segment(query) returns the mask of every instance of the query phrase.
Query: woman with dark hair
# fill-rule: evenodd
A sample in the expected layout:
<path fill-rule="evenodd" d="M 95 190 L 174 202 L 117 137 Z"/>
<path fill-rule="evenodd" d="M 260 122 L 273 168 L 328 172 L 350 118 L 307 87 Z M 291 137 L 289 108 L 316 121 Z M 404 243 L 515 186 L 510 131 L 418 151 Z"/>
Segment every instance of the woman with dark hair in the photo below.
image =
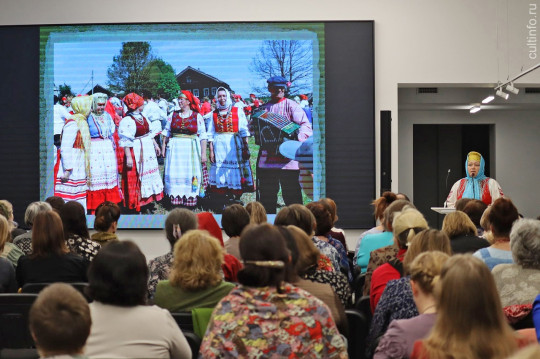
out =
<path fill-rule="evenodd" d="M 473 255 L 478 258 L 484 261 L 491 271 L 497 264 L 510 263 L 514 263 L 510 246 L 510 233 L 513 224 L 519 217 L 518 211 L 510 199 L 506 198 L 498 198 L 489 209 L 488 218 L 491 232 L 493 236 L 493 241 L 491 246 L 477 250 Z"/>
<path fill-rule="evenodd" d="M 105 201 L 96 208 L 96 212 L 94 224 L 94 228 L 97 232 L 91 236 L 91 240 L 98 243 L 102 246 L 112 241 L 119 241 L 116 232 L 118 225 L 118 221 L 121 215 L 120 208 L 117 204 L 109 201 Z"/>
<path fill-rule="evenodd" d="M 466 204 L 462 210 L 465 214 L 469 217 L 476 227 L 478 232 L 478 236 L 482 236 L 484 232 L 484 228 L 480 225 L 481 218 L 484 212 L 488 206 L 483 202 L 479 200 L 472 200 Z"/>
<path fill-rule="evenodd" d="M 242 357 L 258 357 L 263 356 L 287 357 L 293 355 L 332 358 L 348 358 L 346 346 L 339 334 L 328 308 L 325 304 L 305 291 L 285 282 L 286 267 L 290 265 L 289 254 L 283 238 L 278 229 L 268 224 L 264 224 L 247 228 L 241 235 L 240 250 L 245 266 L 239 273 L 238 277 L 241 284 L 228 295 L 222 299 L 215 309 L 200 349 L 200 355 L 205 358 L 211 358 L 227 356 Z"/>
<path fill-rule="evenodd" d="M 221 223 L 224 231 L 229 238 L 225 244 L 225 248 L 227 252 L 235 257 L 239 260 L 242 260 L 239 249 L 239 243 L 241 232 L 250 222 L 250 218 L 246 209 L 242 206 L 238 204 L 233 204 L 225 208 L 222 214 L 222 218 Z"/>
<path fill-rule="evenodd" d="M 333 199 L 329 198 L 324 198 L 319 200 L 320 203 L 323 204 L 330 213 L 332 222 L 332 227 L 329 233 L 334 238 L 340 241 L 343 245 L 348 252 L 347 242 L 345 238 L 345 234 L 343 230 L 339 228 L 333 227 L 338 220 L 337 209 L 337 205 Z"/>
<path fill-rule="evenodd" d="M 178 326 L 168 311 L 155 306 L 146 306 L 146 301 L 148 270 L 145 257 L 136 245 L 132 241 L 112 242 L 103 248 L 94 259 L 88 271 L 89 286 L 86 293 L 94 300 L 90 305 L 92 324 L 91 332 L 87 342 L 85 353 L 88 357 L 161 358 L 191 358 L 191 351 L 188 343 Z"/>
<path fill-rule="evenodd" d="M 165 194 L 173 205 L 181 205 L 189 207 L 197 206 L 198 197 L 204 197 L 208 179 L 206 169 L 207 156 L 206 149 L 208 137 L 204 121 L 198 106 L 199 101 L 190 91 L 182 90 L 178 96 L 179 110 L 173 112 L 163 132 L 162 152 L 165 156 L 164 182 Z"/>
<path fill-rule="evenodd" d="M 37 214 L 34 220 L 32 235 L 32 254 L 20 257 L 18 263 L 16 270 L 17 281 L 20 287 L 27 283 L 60 282 L 87 282 L 86 272 L 88 265 L 88 261 L 81 257 L 75 254 L 70 252 L 65 242 L 61 219 L 57 213 L 53 211 L 45 211 Z M 77 202 L 73 202 L 80 206 L 82 210 L 82 206 Z"/>
<path fill-rule="evenodd" d="M 63 232 L 66 243 L 71 252 L 77 254 L 90 261 L 94 258 L 101 246 L 101 245 L 91 240 L 88 229 L 84 207 L 79 202 L 73 201 L 69 201 L 60 209 L 60 215 L 63 225 Z"/>

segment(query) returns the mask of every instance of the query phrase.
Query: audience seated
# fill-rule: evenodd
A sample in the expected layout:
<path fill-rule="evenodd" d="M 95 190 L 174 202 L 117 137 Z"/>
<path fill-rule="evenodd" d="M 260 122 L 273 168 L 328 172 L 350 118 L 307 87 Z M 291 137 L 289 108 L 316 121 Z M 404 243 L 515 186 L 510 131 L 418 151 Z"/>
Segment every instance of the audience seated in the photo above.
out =
<path fill-rule="evenodd" d="M 36 202 L 32 202 L 27 208 L 25 212 L 25 223 L 30 229 L 29 231 L 20 235 L 13 239 L 13 244 L 16 245 L 26 256 L 32 252 L 32 229 L 35 216 L 39 213 L 45 211 L 49 211 L 53 208 L 46 202 L 42 202 L 38 201 Z"/>
<path fill-rule="evenodd" d="M 200 349 L 200 356 L 204 358 L 227 357 L 274 357 L 305 356 L 331 358 L 348 358 L 346 346 L 336 327 L 328 308 L 324 303 L 304 290 L 285 283 L 286 266 L 290 266 L 289 254 L 279 230 L 267 223 L 247 228 L 241 235 L 240 250 L 245 265 L 238 275 L 241 284 L 228 295 L 222 299 L 215 309 Z"/>
<path fill-rule="evenodd" d="M 322 242 L 326 242 L 336 249 L 339 255 L 339 267 L 341 271 L 347 275 L 349 282 L 352 282 L 352 272 L 349 264 L 347 251 L 344 245 L 338 240 L 332 237 L 330 233 L 333 225 L 332 216 L 330 212 L 321 202 L 312 202 L 306 205 L 306 208 L 310 210 L 314 216 L 315 220 L 315 238 Z"/>
<path fill-rule="evenodd" d="M 540 344 L 540 293 L 536 298 L 533 304 L 532 314 L 535 330 L 536 328 L 537 339 Z"/>
<path fill-rule="evenodd" d="M 415 304 L 417 308 L 419 315 L 409 319 L 404 319 L 392 320 L 386 332 L 380 340 L 375 352 L 374 359 L 409 358 L 415 341 L 423 338 L 429 333 L 435 322 L 436 316 L 436 306 L 434 292 L 434 288 L 439 278 L 442 267 L 448 258 L 450 258 L 448 254 L 438 251 L 429 251 L 420 254 L 413 260 L 409 267 L 410 281 L 410 285 Z"/>
<path fill-rule="evenodd" d="M 480 220 L 480 225 L 484 230 L 483 235 L 482 233 L 481 237 L 486 239 L 489 243 L 493 243 L 494 242 L 493 237 L 493 235 L 491 231 L 491 225 L 490 225 L 488 217 L 491 210 L 491 206 L 488 206 L 482 215 L 481 219 Z"/>
<path fill-rule="evenodd" d="M 18 228 L 18 224 L 14 220 L 13 206 L 10 201 L 4 200 L 0 200 L 0 215 L 4 216 L 8 221 L 10 223 L 11 229 L 11 239 L 12 239 L 26 232 L 27 231 L 21 228 Z"/>
<path fill-rule="evenodd" d="M 61 219 L 57 213 L 53 211 L 45 211 L 37 214 L 34 220 L 32 235 L 32 254 L 20 257 L 16 271 L 16 276 L 19 287 L 23 287 L 27 283 L 77 282 L 87 282 L 87 277 L 86 273 L 89 261 L 78 255 L 70 252 L 66 245 Z"/>
<path fill-rule="evenodd" d="M 1 254 L 1 257 L 6 259 L 11 262 L 15 266 L 17 266 L 18 260 L 24 253 L 16 246 L 11 242 L 13 238 L 13 231 L 16 230 L 16 235 L 20 235 L 21 233 L 16 227 L 13 221 L 12 222 L 13 217 L 11 204 L 5 200 L 0 200 L 0 217 L 5 218 L 8 224 L 8 228 L 9 236 L 5 242 L 4 249 Z M 27 231 L 22 231 L 23 234 Z"/>
<path fill-rule="evenodd" d="M 312 251 L 316 249 L 310 239 L 302 230 L 294 226 L 283 227 L 279 225 L 277 228 L 281 233 L 290 252 L 291 258 L 291 270 L 287 274 L 286 281 L 308 292 L 318 298 L 326 304 L 330 310 L 333 318 L 337 326 L 341 333 L 346 333 L 347 323 L 344 307 L 337 295 L 329 284 L 320 283 L 302 278 L 308 268 L 299 268 L 299 258 L 302 256 L 299 251 L 296 238 L 305 245 L 312 246 Z M 300 263 L 304 266 L 307 264 L 304 258 Z M 294 230 L 294 236 L 292 232 Z"/>
<path fill-rule="evenodd" d="M 213 214 L 208 212 L 199 212 L 197 216 L 199 224 L 199 229 L 208 231 L 214 238 L 217 238 L 223 248 L 224 244 L 221 228 L 215 219 Z M 226 281 L 233 282 L 237 282 L 237 275 L 242 266 L 241 262 L 235 257 L 229 253 L 225 253 L 224 257 L 224 261 L 222 267 L 223 274 Z"/>
<path fill-rule="evenodd" d="M 118 205 L 109 201 L 105 201 L 96 207 L 95 215 L 94 228 L 97 232 L 91 236 L 91 240 L 98 243 L 103 246 L 112 241 L 118 241 L 118 238 L 116 234 L 118 223 L 121 213 Z"/>
<path fill-rule="evenodd" d="M 478 236 L 482 236 L 484 232 L 484 227 L 483 229 L 480 223 L 481 219 L 484 212 L 487 208 L 487 205 L 483 201 L 479 200 L 470 200 L 465 206 L 462 211 L 464 213 L 468 216 L 476 227 Z"/>
<path fill-rule="evenodd" d="M 62 283 L 54 283 L 42 290 L 30 310 L 29 317 L 29 325 L 31 333 L 41 358 L 83 358 L 84 349 L 92 324 L 89 307 L 85 297 L 70 285 Z"/>
<path fill-rule="evenodd" d="M 62 208 L 65 203 L 64 199 L 58 196 L 51 196 L 47 198 L 46 198 L 45 202 L 49 203 L 51 205 L 52 209 L 58 213 L 60 213 L 60 209 Z"/>
<path fill-rule="evenodd" d="M 339 218 L 337 214 L 337 205 L 333 199 L 329 198 L 324 198 L 318 201 L 324 205 L 326 209 L 330 212 L 332 223 L 332 227 L 330 231 L 330 235 L 341 242 L 345 248 L 346 251 L 348 251 L 348 246 L 346 241 L 345 234 L 344 230 L 339 228 L 334 227 L 335 223 L 337 222 Z"/>
<path fill-rule="evenodd" d="M 426 229 L 415 235 L 410 242 L 410 246 L 403 260 L 403 265 L 400 269 L 400 262 L 396 262 L 396 268 L 402 270 L 405 276 L 394 280 L 389 281 L 375 309 L 368 337 L 368 349 L 371 353 L 375 349 L 378 338 L 384 334 L 392 320 L 416 317 L 419 313 L 416 305 L 414 301 L 413 294 L 410 282 L 410 266 L 413 260 L 421 253 L 433 251 L 439 251 L 448 255 L 451 255 L 450 241 L 446 235 L 438 230 L 430 229 Z"/>
<path fill-rule="evenodd" d="M 384 210 L 381 223 L 383 227 L 383 232 L 369 234 L 364 237 L 358 249 L 358 253 L 356 253 L 356 259 L 357 257 L 356 265 L 360 267 L 362 273 L 366 273 L 369 262 L 371 252 L 379 248 L 392 245 L 394 242 L 393 229 L 392 224 L 395 214 L 401 211 L 405 206 L 410 205 L 410 202 L 403 200 L 397 200 L 393 202 Z M 372 271 L 369 272 L 369 282 L 371 279 Z"/>
<path fill-rule="evenodd" d="M 442 226 L 442 231 L 446 233 L 451 240 L 452 252 L 456 254 L 459 253 L 473 253 L 478 250 L 490 246 L 489 242 L 483 238 L 477 237 L 477 228 L 469 217 L 464 212 L 456 211 L 445 215 Z"/>
<path fill-rule="evenodd" d="M 153 298 L 157 285 L 160 280 L 168 279 L 174 256 L 173 251 L 174 245 L 181 236 L 191 230 L 197 229 L 198 223 L 197 216 L 190 210 L 182 208 L 174 208 L 168 215 L 165 221 L 165 233 L 171 247 L 170 252 L 150 260 L 148 264 L 149 275 L 148 284 L 148 298 Z"/>
<path fill-rule="evenodd" d="M 187 341 L 169 312 L 156 306 L 145 306 L 147 291 L 148 269 L 144 255 L 132 241 L 121 241 L 111 243 L 101 249 L 94 259 L 89 268 L 88 275 L 89 282 L 88 293 L 93 300 L 90 307 L 92 326 L 85 353 L 89 358 L 191 358 L 191 350 Z"/>
<path fill-rule="evenodd" d="M 469 358 L 498 359 L 506 358 L 520 348 L 531 343 L 526 340 L 518 337 L 508 324 L 504 316 L 493 278 L 488 268 L 481 260 L 470 255 L 459 254 L 448 259 L 442 269 L 437 298 L 437 318 L 432 330 L 426 339 L 415 343 L 411 358 L 416 359 L 445 358 Z"/>
<path fill-rule="evenodd" d="M 16 292 L 18 288 L 15 276 L 15 270 L 13 264 L 5 258 L 0 257 L 0 293 L 11 293 Z M 10 226 L 6 218 L 0 215 L 0 253 L 2 252 L 7 241 L 11 236 L 10 230 Z"/>
<path fill-rule="evenodd" d="M 383 216 L 384 212 L 389 205 L 396 200 L 397 200 L 397 196 L 393 192 L 387 191 L 382 194 L 382 196 L 373 201 L 375 221 L 379 221 L 378 225 L 362 233 L 358 239 L 354 250 L 355 254 L 353 260 L 354 263 L 357 263 L 357 255 L 359 251 L 360 246 L 363 239 L 366 235 L 371 234 L 380 233 L 384 231 L 384 220 Z"/>
<path fill-rule="evenodd" d="M 248 202 L 245 207 L 250 216 L 250 223 L 253 224 L 262 224 L 267 222 L 267 215 L 266 211 L 264 207 L 260 202 L 256 201 L 251 201 L 253 202 Z"/>
<path fill-rule="evenodd" d="M 458 211 L 463 211 L 463 210 L 468 203 L 474 200 L 475 199 L 469 198 L 462 198 L 458 200 L 457 200 L 455 204 L 455 210 Z"/>
<path fill-rule="evenodd" d="M 239 260 L 242 260 L 239 250 L 239 241 L 241 232 L 250 222 L 250 218 L 249 214 L 245 208 L 237 203 L 232 205 L 228 206 L 223 210 L 221 223 L 224 231 L 229 238 L 225 245 L 225 250 Z"/>
<path fill-rule="evenodd" d="M 155 304 L 172 312 L 184 311 L 196 308 L 213 308 L 226 295 L 234 288 L 234 284 L 223 281 L 221 266 L 223 262 L 223 249 L 217 239 L 209 235 L 207 231 L 191 230 L 180 238 L 174 246 L 174 260 L 168 280 L 160 281 L 157 286 L 154 298 Z"/>
<path fill-rule="evenodd" d="M 330 285 L 340 300 L 343 306 L 348 306 L 352 295 L 350 286 L 344 274 L 340 272 L 332 270 L 320 269 L 319 262 L 320 252 L 311 239 L 305 232 L 298 227 L 293 225 L 287 227 L 297 246 L 299 255 L 296 265 L 296 272 L 300 278 L 313 282 Z"/>
<path fill-rule="evenodd" d="M 478 258 L 484 261 L 491 271 L 497 264 L 508 263 L 513 263 L 512 254 L 510 250 L 510 240 L 509 235 L 513 224 L 519 217 L 518 211 L 510 199 L 506 198 L 499 198 L 492 203 L 488 215 L 488 220 L 490 224 L 490 229 L 493 236 L 493 242 L 491 246 L 476 251 L 473 255 Z"/>
<path fill-rule="evenodd" d="M 422 214 L 417 210 L 413 208 L 405 206 L 404 209 L 396 214 L 392 224 L 394 239 L 394 243 L 399 249 L 395 258 L 375 269 L 372 276 L 370 288 L 370 305 L 373 312 L 388 282 L 393 279 L 399 279 L 402 275 L 403 271 L 397 269 L 400 267 L 410 242 L 416 234 L 423 230 L 428 228 L 428 224 Z"/>
<path fill-rule="evenodd" d="M 60 210 L 60 216 L 62 220 L 65 240 L 70 251 L 81 256 L 90 261 L 91 262 L 101 247 L 101 245 L 89 239 L 90 237 L 87 225 L 86 215 L 84 207 L 78 201 L 69 201 L 62 206 Z"/>
<path fill-rule="evenodd" d="M 540 221 L 532 219 L 523 219 L 515 222 L 510 233 L 510 246 L 514 263 L 510 264 L 501 264 L 494 267 L 492 272 L 501 301 L 503 307 L 514 305 L 530 305 L 534 300 L 540 291 Z"/>

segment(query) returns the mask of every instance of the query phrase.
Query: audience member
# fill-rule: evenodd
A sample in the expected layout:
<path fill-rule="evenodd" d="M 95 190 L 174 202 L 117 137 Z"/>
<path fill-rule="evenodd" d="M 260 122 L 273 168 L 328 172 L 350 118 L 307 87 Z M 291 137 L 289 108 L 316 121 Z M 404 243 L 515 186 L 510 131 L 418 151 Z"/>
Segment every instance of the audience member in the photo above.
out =
<path fill-rule="evenodd" d="M 375 349 L 378 338 L 384 334 L 392 320 L 416 317 L 419 313 L 417 306 L 415 304 L 409 276 L 411 272 L 410 266 L 413 260 L 420 254 L 425 252 L 436 251 L 451 255 L 450 239 L 443 232 L 432 229 L 426 229 L 414 236 L 410 243 L 410 246 L 403 260 L 403 265 L 398 261 L 396 261 L 394 270 L 399 271 L 399 276 L 394 274 L 395 280 L 390 280 L 385 288 L 375 309 L 368 337 L 369 349 L 371 353 Z M 389 270 L 389 274 L 393 273 Z"/>
<path fill-rule="evenodd" d="M 32 253 L 27 256 L 23 256 L 19 258 L 16 274 L 18 284 L 21 288 L 27 283 L 77 282 L 87 282 L 87 273 L 88 261 L 80 256 L 70 252 L 65 243 L 62 222 L 58 214 L 53 211 L 45 211 L 37 214 L 34 220 L 32 235 Z"/>
<path fill-rule="evenodd" d="M 225 250 L 239 260 L 242 260 L 239 250 L 239 241 L 241 232 L 250 222 L 250 216 L 246 209 L 241 204 L 235 204 L 228 206 L 223 210 L 221 222 L 224 231 L 229 238 L 225 245 Z"/>
<path fill-rule="evenodd" d="M 293 226 L 284 227 L 279 225 L 277 228 L 281 233 L 290 252 L 292 268 L 287 275 L 286 281 L 308 292 L 318 298 L 326 304 L 330 310 L 333 318 L 337 326 L 341 333 L 347 333 L 347 321 L 343 305 L 337 295 L 329 284 L 321 283 L 303 278 L 308 268 L 299 268 L 299 260 L 301 256 L 295 236 L 306 244 L 311 246 L 313 250 L 317 250 L 314 246 L 309 237 L 301 230 L 297 227 Z M 304 267 L 307 261 L 304 259 L 301 262 Z M 291 232 L 295 230 L 295 235 Z"/>
<path fill-rule="evenodd" d="M 64 199 L 62 197 L 56 196 L 51 196 L 47 198 L 46 198 L 45 202 L 49 203 L 51 205 L 52 209 L 59 213 L 61 208 L 65 203 Z"/>
<path fill-rule="evenodd" d="M 91 240 L 103 246 L 112 241 L 118 241 L 118 238 L 116 234 L 118 223 L 121 213 L 118 205 L 109 201 L 105 201 L 97 206 L 95 213 L 94 229 L 98 231 L 91 236 Z"/>
<path fill-rule="evenodd" d="M 534 326 L 536 330 L 537 338 L 537 339 L 540 344 L 540 293 L 536 298 L 533 304 L 533 306 L 532 313 Z"/>
<path fill-rule="evenodd" d="M 472 253 L 479 249 L 487 247 L 490 245 L 488 241 L 477 236 L 477 228 L 469 217 L 464 212 L 456 211 L 445 215 L 442 226 L 442 231 L 447 234 L 451 241 L 452 251 L 454 253 Z"/>
<path fill-rule="evenodd" d="M 405 200 L 412 203 L 407 195 L 403 193 L 399 192 L 395 194 L 397 195 L 396 196 L 398 200 Z"/>
<path fill-rule="evenodd" d="M 90 261 L 91 262 L 101 247 L 100 243 L 93 242 L 90 238 L 86 219 L 85 208 L 78 201 L 68 201 L 60 210 L 60 216 L 62 220 L 65 240 L 70 251 L 81 256 Z"/>
<path fill-rule="evenodd" d="M 382 194 L 382 196 L 373 201 L 372 204 L 374 207 L 374 213 L 375 221 L 379 221 L 379 224 L 369 230 L 362 233 L 358 239 L 356 243 L 355 250 L 355 254 L 353 259 L 353 263 L 357 263 L 357 256 L 362 241 L 365 236 L 369 234 L 382 233 L 384 230 L 384 220 L 383 216 L 384 212 L 389 205 L 397 199 L 397 196 L 393 192 L 387 191 Z"/>
<path fill-rule="evenodd" d="M 480 223 L 481 218 L 484 212 L 487 208 L 487 205 L 483 202 L 479 200 L 470 200 L 465 206 L 462 210 L 472 221 L 476 227 L 478 232 L 477 236 L 483 236 L 484 230 Z"/>
<path fill-rule="evenodd" d="M 508 263 L 513 263 L 512 254 L 510 250 L 510 240 L 509 235 L 513 224 L 519 217 L 517 209 L 510 199 L 502 197 L 494 201 L 488 214 L 488 220 L 490 224 L 490 229 L 493 235 L 493 244 L 489 247 L 480 249 L 472 255 L 484 261 L 491 271 L 497 264 Z"/>
<path fill-rule="evenodd" d="M 523 219 L 515 222 L 510 233 L 510 243 L 511 251 L 514 263 L 510 264 L 500 264 L 493 268 L 492 272 L 501 301 L 503 307 L 514 305 L 530 305 L 534 300 L 540 291 L 540 221 L 532 219 Z"/>
<path fill-rule="evenodd" d="M 455 210 L 458 211 L 462 211 L 469 202 L 475 200 L 472 198 L 460 198 L 462 199 L 458 199 L 455 204 Z"/>
<path fill-rule="evenodd" d="M 322 198 L 319 202 L 325 206 L 330 213 L 332 222 L 332 227 L 330 231 L 330 235 L 341 242 L 345 248 L 346 251 L 348 251 L 348 248 L 345 236 L 345 233 L 343 229 L 337 228 L 333 225 L 337 222 L 339 218 L 337 214 L 337 205 L 333 199 L 329 198 Z"/>
<path fill-rule="evenodd" d="M 15 276 L 15 270 L 12 263 L 7 260 L 7 259 L 0 257 L 0 293 L 11 293 L 16 292 L 18 288 Z M 2 253 L 4 249 L 5 244 L 10 237 L 10 226 L 6 218 L 0 215 L 0 253 Z"/>
<path fill-rule="evenodd" d="M 215 309 L 200 349 L 200 356 L 206 358 L 230 356 L 239 357 L 255 357 L 266 356 L 270 357 L 309 356 L 331 358 L 348 358 L 346 346 L 339 334 L 328 308 L 324 303 L 307 292 L 284 282 L 286 271 L 285 267 L 290 265 L 289 254 L 279 230 L 267 223 L 248 228 L 241 234 L 240 251 L 245 265 L 238 275 L 241 284 L 228 295 L 222 299 Z"/>
<path fill-rule="evenodd" d="M 90 305 L 92 326 L 86 349 L 85 354 L 93 358 L 117 357 L 130 358 L 191 358 L 191 349 L 183 334 L 169 312 L 156 306 L 145 306 L 146 301 L 148 272 L 145 257 L 136 245 L 130 241 L 111 242 L 99 251 L 89 268 L 88 275 L 89 281 L 88 294 L 94 300 Z"/>
<path fill-rule="evenodd" d="M 184 311 L 196 308 L 213 308 L 226 295 L 234 288 L 234 284 L 223 281 L 221 266 L 223 262 L 223 249 L 217 239 L 209 235 L 207 231 L 197 230 L 191 230 L 180 238 L 174 246 L 174 260 L 168 280 L 160 281 L 157 286 L 154 300 L 155 304 L 172 312 Z"/>
<path fill-rule="evenodd" d="M 491 206 L 488 206 L 482 215 L 482 216 L 480 220 L 480 224 L 484 231 L 481 237 L 487 240 L 490 244 L 494 242 L 493 235 L 491 231 L 491 225 L 490 225 L 488 217 L 491 210 Z"/>
<path fill-rule="evenodd" d="M 42 290 L 30 309 L 29 316 L 29 325 L 31 333 L 41 358 L 83 358 L 84 348 L 89 335 L 92 323 L 88 304 L 83 295 L 70 285 L 62 283 L 54 283 Z"/>
<path fill-rule="evenodd" d="M 400 278 L 403 271 L 396 268 L 399 268 L 411 241 L 417 233 L 428 228 L 428 224 L 422 214 L 417 210 L 413 208 L 405 206 L 404 209 L 396 214 L 392 224 L 394 239 L 394 243 L 399 249 L 395 258 L 375 269 L 372 276 L 370 287 L 370 303 L 373 312 L 389 280 Z"/>
<path fill-rule="evenodd" d="M 13 206 L 9 201 L 5 200 L 0 200 L 0 215 L 2 215 L 7 219 L 10 224 L 11 228 L 11 239 L 12 239 L 26 232 L 26 230 L 19 228 L 17 222 L 14 221 L 14 217 Z"/>
<path fill-rule="evenodd" d="M 420 254 L 413 260 L 409 267 L 410 281 L 410 285 L 415 304 L 417 308 L 419 315 L 414 318 L 393 320 L 379 342 L 375 352 L 374 359 L 382 359 L 409 358 L 415 341 L 422 339 L 429 333 L 435 322 L 436 316 L 436 305 L 434 292 L 434 288 L 439 279 L 440 274 L 442 267 L 448 258 L 450 258 L 448 254 L 438 251 L 429 251 Z"/>
<path fill-rule="evenodd" d="M 173 253 L 173 249 L 175 244 L 182 235 L 191 230 L 197 229 L 198 223 L 198 218 L 192 211 L 184 208 L 174 208 L 168 215 L 165 221 L 165 231 L 168 242 L 169 241 L 171 249 L 168 253 L 150 260 L 148 264 L 149 275 L 148 282 L 148 298 L 152 298 L 154 295 L 158 281 L 168 279 L 174 256 Z"/>
<path fill-rule="evenodd" d="M 13 244 L 16 245 L 26 256 L 32 252 L 32 229 L 35 216 L 39 213 L 45 211 L 49 211 L 53 208 L 46 202 L 42 202 L 38 201 L 30 203 L 27 208 L 25 214 L 25 224 L 31 229 L 25 233 L 20 235 L 13 239 Z"/>
<path fill-rule="evenodd" d="M 5 203 L 10 203 L 2 199 L 0 202 L 0 216 L 6 220 L 7 226 L 7 237 L 5 238 L 3 251 L 1 253 L 1 257 L 8 260 L 10 262 L 16 267 L 19 259 L 24 253 L 16 246 L 11 242 L 13 237 L 12 234 L 14 229 L 14 225 L 11 219 L 12 217 L 12 212 L 9 208 Z"/>
<path fill-rule="evenodd" d="M 267 215 L 266 211 L 261 203 L 257 201 L 251 201 L 253 202 L 248 202 L 245 207 L 250 216 L 250 223 L 253 224 L 262 224 L 267 222 Z"/>
<path fill-rule="evenodd" d="M 369 262 L 371 252 L 382 247 L 393 245 L 394 241 L 393 229 L 392 224 L 395 214 L 400 212 L 405 206 L 410 205 L 410 202 L 403 200 L 396 200 L 386 207 L 383 213 L 381 223 L 383 227 L 383 232 L 368 234 L 362 240 L 358 249 L 358 253 L 355 254 L 357 259 L 356 265 L 360 267 L 362 273 L 366 273 Z M 372 271 L 370 272 L 369 276 L 371 280 Z"/>
<path fill-rule="evenodd" d="M 442 268 L 437 297 L 437 318 L 432 330 L 426 339 L 415 343 L 411 358 L 415 359 L 448 358 L 469 358 L 498 359 L 506 358 L 520 347 L 530 344 L 516 335 L 506 321 L 502 309 L 493 278 L 488 268 L 481 260 L 470 255 L 459 254 L 448 259 Z"/>
<path fill-rule="evenodd" d="M 199 229 L 208 231 L 211 235 L 218 239 L 223 248 L 224 244 L 222 233 L 222 231 L 213 214 L 208 212 L 201 212 L 197 214 L 199 225 Z M 238 282 L 237 275 L 242 266 L 241 262 L 237 258 L 230 254 L 225 253 L 222 268 L 223 274 L 226 281 L 233 282 Z"/>

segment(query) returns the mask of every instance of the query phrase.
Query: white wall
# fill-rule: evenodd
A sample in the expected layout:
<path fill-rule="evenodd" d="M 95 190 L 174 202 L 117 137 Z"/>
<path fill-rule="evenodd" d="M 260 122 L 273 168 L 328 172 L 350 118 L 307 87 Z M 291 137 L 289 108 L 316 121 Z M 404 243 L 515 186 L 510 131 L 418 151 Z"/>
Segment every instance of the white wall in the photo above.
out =
<path fill-rule="evenodd" d="M 507 2 L 498 0 L 406 0 L 335 0 L 331 2 L 318 0 L 308 2 L 292 1 L 255 2 L 251 0 L 237 0 L 230 2 L 213 0 L 197 3 L 169 0 L 150 2 L 142 0 L 95 0 L 91 2 L 56 0 L 2 0 L 0 15 L 0 25 L 133 22 L 259 21 L 290 21 L 375 20 L 375 99 L 376 127 L 376 170 L 377 192 L 379 187 L 379 114 L 381 110 L 389 110 L 393 112 L 392 133 L 393 142 L 392 157 L 393 190 L 408 191 L 401 186 L 400 164 L 398 154 L 398 84 L 463 84 L 473 86 L 480 84 L 495 84 L 499 79 L 503 80 L 530 66 L 534 61 L 528 59 L 528 49 L 526 45 L 527 25 L 530 18 L 529 4 L 535 4 L 539 13 L 538 0 L 512 0 Z M 523 83 L 540 84 L 540 71 L 523 78 Z M 497 156 L 504 154 L 497 150 Z"/>

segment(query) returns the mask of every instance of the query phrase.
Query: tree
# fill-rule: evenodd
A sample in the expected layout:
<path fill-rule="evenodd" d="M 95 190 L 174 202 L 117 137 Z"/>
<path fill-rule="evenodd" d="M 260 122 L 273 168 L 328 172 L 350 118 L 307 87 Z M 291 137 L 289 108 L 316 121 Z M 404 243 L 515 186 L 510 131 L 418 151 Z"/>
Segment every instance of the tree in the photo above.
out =
<path fill-rule="evenodd" d="M 64 83 L 63 85 L 59 85 L 58 89 L 59 91 L 59 98 L 61 98 L 69 96 L 74 96 L 72 92 L 71 86 Z"/>
<path fill-rule="evenodd" d="M 312 92 L 312 86 L 311 82 L 313 74 L 312 67 L 312 55 L 311 42 L 307 41 L 291 40 L 265 40 L 261 46 L 258 53 L 254 57 L 250 65 L 250 71 L 256 75 L 259 79 L 265 80 L 273 76 L 281 76 L 287 79 L 291 83 L 290 92 Z M 254 90 L 260 93 L 267 92 L 265 88 L 254 87 Z"/>
<path fill-rule="evenodd" d="M 113 64 L 107 69 L 108 83 L 110 89 L 114 92 L 133 92 L 140 93 L 145 87 L 148 80 L 148 65 L 154 58 L 152 52 L 151 45 L 147 42 L 127 42 L 122 44 L 122 48 L 119 55 L 113 57 Z"/>
<path fill-rule="evenodd" d="M 173 67 L 161 59 L 154 59 L 148 65 L 148 74 L 149 79 L 146 88 L 153 96 L 160 94 L 164 97 L 169 99 L 176 98 L 180 90 L 180 87 L 177 81 Z"/>

